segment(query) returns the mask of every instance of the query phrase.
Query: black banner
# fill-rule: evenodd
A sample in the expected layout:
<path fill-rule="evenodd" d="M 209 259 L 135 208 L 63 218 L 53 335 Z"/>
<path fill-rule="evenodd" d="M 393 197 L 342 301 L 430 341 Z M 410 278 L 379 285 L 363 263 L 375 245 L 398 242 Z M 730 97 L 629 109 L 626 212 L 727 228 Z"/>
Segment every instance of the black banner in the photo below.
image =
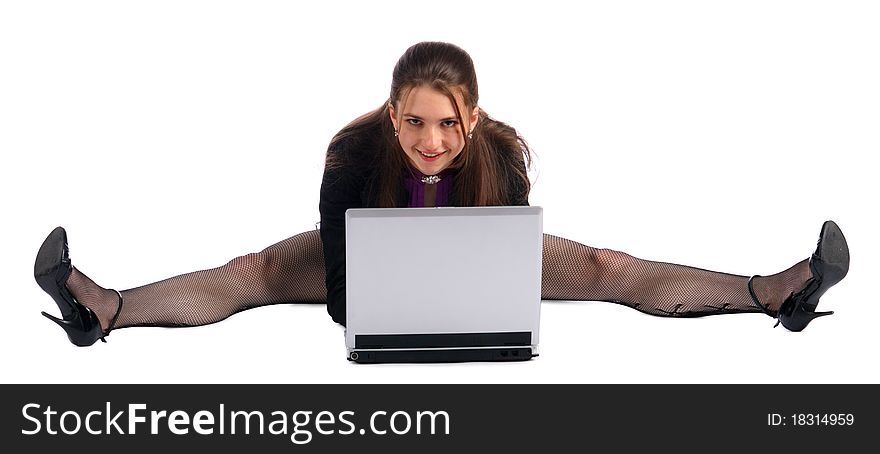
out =
<path fill-rule="evenodd" d="M 119 449 L 123 452 L 153 452 L 157 449 L 255 449 L 259 452 L 336 452 L 348 448 L 401 452 L 431 452 L 484 449 L 493 451 L 538 452 L 577 449 L 662 449 L 727 450 L 744 448 L 766 450 L 775 448 L 819 450 L 824 448 L 852 452 L 873 438 L 879 422 L 877 385 L 2 385 L 3 444 L 53 452 Z"/>

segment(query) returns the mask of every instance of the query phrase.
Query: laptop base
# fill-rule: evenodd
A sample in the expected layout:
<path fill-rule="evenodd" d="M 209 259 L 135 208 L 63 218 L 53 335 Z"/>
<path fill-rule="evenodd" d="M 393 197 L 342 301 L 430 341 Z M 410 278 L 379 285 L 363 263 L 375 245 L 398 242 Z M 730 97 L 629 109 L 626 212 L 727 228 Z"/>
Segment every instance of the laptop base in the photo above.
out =
<path fill-rule="evenodd" d="M 533 353 L 531 347 L 505 347 L 501 348 L 457 349 L 396 350 L 353 350 L 347 360 L 362 364 L 375 363 L 423 363 L 446 362 L 466 362 L 483 361 L 487 362 L 510 361 L 524 361 L 538 355 Z"/>

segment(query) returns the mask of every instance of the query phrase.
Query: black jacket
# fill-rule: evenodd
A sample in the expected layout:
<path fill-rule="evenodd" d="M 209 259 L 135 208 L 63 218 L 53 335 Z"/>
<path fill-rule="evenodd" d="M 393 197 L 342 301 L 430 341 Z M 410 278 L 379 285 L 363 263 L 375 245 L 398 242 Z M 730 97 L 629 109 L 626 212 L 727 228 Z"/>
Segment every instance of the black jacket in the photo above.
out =
<path fill-rule="evenodd" d="M 338 145 L 327 153 L 355 153 L 361 158 L 347 160 L 350 164 L 331 170 L 325 168 L 320 193 L 320 234 L 322 242 L 325 264 L 327 296 L 327 309 L 334 322 L 345 325 L 346 292 L 345 287 L 345 211 L 350 208 L 359 208 L 374 207 L 371 189 L 376 178 L 376 167 L 370 165 L 377 145 L 348 140 Z M 507 193 L 512 195 L 508 205 L 528 205 L 528 191 L 518 179 L 506 173 L 505 177 L 509 184 Z M 409 199 L 405 186 L 401 182 L 399 199 L 402 207 L 406 206 Z M 457 202 L 452 194 L 448 203 L 452 206 L 456 206 Z"/>

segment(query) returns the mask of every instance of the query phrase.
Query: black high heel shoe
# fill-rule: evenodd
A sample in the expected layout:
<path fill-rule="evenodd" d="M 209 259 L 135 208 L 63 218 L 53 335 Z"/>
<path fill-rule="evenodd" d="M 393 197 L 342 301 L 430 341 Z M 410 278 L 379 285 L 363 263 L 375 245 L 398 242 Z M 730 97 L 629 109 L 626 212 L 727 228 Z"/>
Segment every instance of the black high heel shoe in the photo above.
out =
<path fill-rule="evenodd" d="M 816 312 L 819 300 L 826 291 L 845 277 L 848 271 L 850 258 L 846 240 L 842 232 L 834 221 L 826 221 L 823 225 L 818 242 L 816 251 L 812 254 L 809 264 L 812 275 L 803 289 L 796 293 L 790 294 L 783 303 L 775 316 L 778 320 L 776 326 L 781 323 L 788 330 L 797 332 L 801 331 L 813 320 L 819 317 L 833 314 L 834 311 Z M 748 280 L 748 289 L 755 304 L 769 315 L 774 316 L 768 308 L 759 302 L 752 287 L 753 278 L 761 276 L 754 276 Z"/>
<path fill-rule="evenodd" d="M 34 270 L 35 278 L 40 287 L 54 299 L 62 314 L 60 319 L 45 312 L 41 313 L 64 329 L 72 343 L 78 346 L 89 346 L 93 344 L 99 339 L 106 342 L 105 338 L 114 327 L 122 308 L 123 301 L 121 293 L 115 290 L 118 296 L 118 304 L 116 312 L 110 324 L 106 330 L 102 330 L 96 314 L 89 308 L 76 301 L 66 286 L 66 282 L 73 269 L 69 254 L 66 232 L 62 227 L 57 227 L 45 239 L 37 255 Z"/>

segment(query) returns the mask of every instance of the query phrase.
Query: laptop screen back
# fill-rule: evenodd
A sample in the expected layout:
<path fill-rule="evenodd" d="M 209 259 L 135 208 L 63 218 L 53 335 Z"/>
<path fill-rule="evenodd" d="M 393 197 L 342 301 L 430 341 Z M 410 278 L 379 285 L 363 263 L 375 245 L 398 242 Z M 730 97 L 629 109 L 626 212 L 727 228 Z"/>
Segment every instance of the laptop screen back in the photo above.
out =
<path fill-rule="evenodd" d="M 443 336 L 423 336 L 434 334 L 465 333 L 531 333 L 531 344 L 537 346 L 539 325 L 542 246 L 542 211 L 540 207 L 443 207 L 439 208 L 354 209 L 346 212 L 346 285 L 347 299 L 346 344 L 349 349 L 355 348 L 357 335 L 422 335 L 419 339 L 442 342 Z"/>

